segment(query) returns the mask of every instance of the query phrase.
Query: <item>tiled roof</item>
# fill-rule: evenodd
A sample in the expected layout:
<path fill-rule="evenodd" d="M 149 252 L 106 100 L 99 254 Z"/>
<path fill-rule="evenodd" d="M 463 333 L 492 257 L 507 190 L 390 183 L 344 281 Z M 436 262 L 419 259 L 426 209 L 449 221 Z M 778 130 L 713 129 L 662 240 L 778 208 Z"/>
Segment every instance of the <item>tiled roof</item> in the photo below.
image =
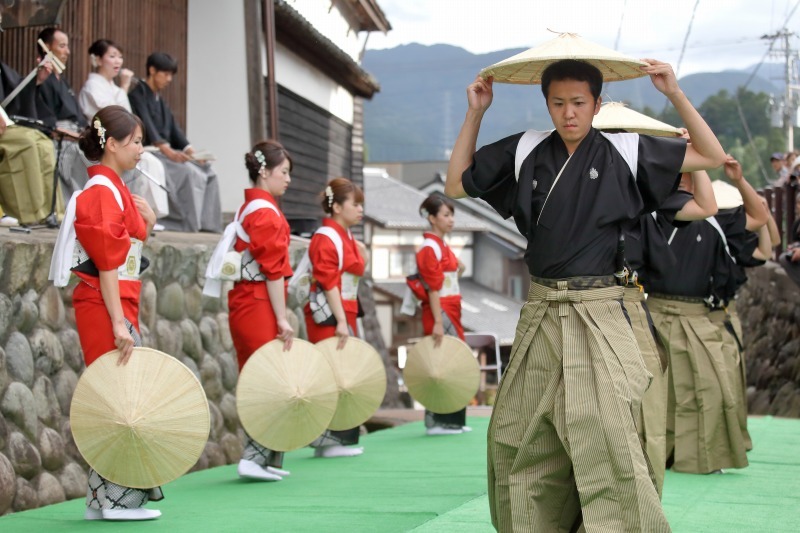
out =
<path fill-rule="evenodd" d="M 430 227 L 427 220 L 420 215 L 418 210 L 420 205 L 428 195 L 412 187 L 390 177 L 385 172 L 365 169 L 364 176 L 365 208 L 365 216 L 383 227 L 390 229 L 403 229 L 426 230 Z M 489 229 L 488 225 L 483 221 L 468 213 L 456 210 L 454 231 L 485 231 Z"/>
<path fill-rule="evenodd" d="M 523 251 L 527 248 L 527 238 L 519 233 L 517 226 L 512 218 L 504 219 L 484 200 L 480 198 L 465 197 L 457 200 L 457 204 L 464 209 L 458 212 L 472 214 L 484 221 L 488 227 L 488 232 L 508 241 Z M 444 188 L 441 180 L 437 179 L 420 188 L 424 193 L 439 192 L 443 192 Z"/>
<path fill-rule="evenodd" d="M 462 324 L 467 331 L 495 334 L 498 338 L 501 346 L 512 346 L 521 308 L 524 302 L 499 294 L 484 287 L 469 279 L 460 279 L 459 284 L 462 297 Z M 376 281 L 375 288 L 400 300 L 404 297 L 406 281 L 392 280 Z"/>

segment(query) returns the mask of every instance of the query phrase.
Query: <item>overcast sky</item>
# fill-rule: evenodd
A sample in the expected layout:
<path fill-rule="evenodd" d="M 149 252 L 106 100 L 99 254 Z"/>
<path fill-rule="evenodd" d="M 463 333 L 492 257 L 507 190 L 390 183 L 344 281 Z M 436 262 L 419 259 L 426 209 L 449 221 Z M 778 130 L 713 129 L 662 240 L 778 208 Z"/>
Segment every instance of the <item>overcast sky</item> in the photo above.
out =
<path fill-rule="evenodd" d="M 587 39 L 610 48 L 619 40 L 618 51 L 637 57 L 651 57 L 677 65 L 681 49 L 696 2 L 697 7 L 686 50 L 679 72 L 681 76 L 696 72 L 741 68 L 760 62 L 767 49 L 767 42 L 759 38 L 781 28 L 799 0 L 698 0 L 634 0 L 378 0 L 393 28 L 387 35 L 374 33 L 369 36 L 368 49 L 380 49 L 415 42 L 427 45 L 441 43 L 462 47 L 473 53 L 482 53 L 511 48 L 535 46 L 554 37 L 548 30 L 576 32 Z M 787 26 L 790 31 L 800 33 L 800 8 L 791 18 Z M 794 36 L 790 42 L 791 48 L 800 48 L 800 40 Z"/>

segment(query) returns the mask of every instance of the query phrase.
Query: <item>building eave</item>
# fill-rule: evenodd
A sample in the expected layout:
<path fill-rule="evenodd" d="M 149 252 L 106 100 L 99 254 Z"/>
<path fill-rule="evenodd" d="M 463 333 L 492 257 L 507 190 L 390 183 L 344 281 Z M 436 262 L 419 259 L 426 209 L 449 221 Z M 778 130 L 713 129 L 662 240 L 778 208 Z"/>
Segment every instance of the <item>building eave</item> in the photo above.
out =
<path fill-rule="evenodd" d="M 378 31 L 386 33 L 392 29 L 390 24 L 383 11 L 375 0 L 331 0 L 343 10 L 347 11 L 355 21 L 357 25 L 357 31 L 368 31 L 366 32 Z"/>
<path fill-rule="evenodd" d="M 275 17 L 276 39 L 292 51 L 348 90 L 352 95 L 369 99 L 380 90 L 380 86 L 375 78 L 361 67 L 358 63 L 310 24 L 302 15 L 283 0 L 275 0 Z"/>

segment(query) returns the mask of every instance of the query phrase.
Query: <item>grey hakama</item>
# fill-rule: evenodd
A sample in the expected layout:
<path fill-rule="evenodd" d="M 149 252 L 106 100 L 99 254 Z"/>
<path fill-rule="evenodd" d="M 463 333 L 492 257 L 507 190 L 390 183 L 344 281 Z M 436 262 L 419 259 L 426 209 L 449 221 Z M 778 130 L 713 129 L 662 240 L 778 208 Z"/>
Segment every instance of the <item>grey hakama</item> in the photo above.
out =
<path fill-rule="evenodd" d="M 218 178 L 209 164 L 201 165 L 193 162 L 177 163 L 171 160 L 159 152 L 153 154 L 164 164 L 166 175 L 166 184 L 169 206 L 169 215 L 158 220 L 168 230 L 188 232 L 206 231 L 220 233 L 222 228 L 221 208 Z"/>

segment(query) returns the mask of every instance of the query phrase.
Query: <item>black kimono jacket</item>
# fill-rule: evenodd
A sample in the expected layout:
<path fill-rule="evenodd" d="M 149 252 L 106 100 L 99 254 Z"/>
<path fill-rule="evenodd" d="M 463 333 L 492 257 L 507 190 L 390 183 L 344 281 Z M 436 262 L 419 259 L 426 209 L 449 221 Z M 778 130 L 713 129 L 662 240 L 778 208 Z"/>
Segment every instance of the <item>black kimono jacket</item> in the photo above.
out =
<path fill-rule="evenodd" d="M 36 104 L 38 116 L 47 126 L 54 128 L 57 121 L 66 120 L 73 122 L 81 129 L 87 126 L 87 122 L 80 108 L 74 93 L 67 83 L 64 77 L 59 78 L 54 73 L 36 88 L 37 96 Z"/>
<path fill-rule="evenodd" d="M 36 84 L 34 79 L 4 108 L 8 115 L 19 115 L 33 119 L 37 118 L 35 102 L 35 92 Z M 4 100 L 19 84 L 23 78 L 14 70 L 5 63 L 0 62 L 0 101 Z"/>
<path fill-rule="evenodd" d="M 720 211 L 716 216 L 700 221 L 694 221 L 681 228 L 676 227 L 659 214 L 658 220 L 668 238 L 669 247 L 677 259 L 677 264 L 660 278 L 652 279 L 647 290 L 656 293 L 706 299 L 711 303 L 724 301 L 729 295 L 734 294 L 741 282 L 739 277 L 742 271 L 737 268 L 737 258 L 748 252 L 751 256 L 754 249 L 747 241 L 746 226 L 746 217 L 743 206 L 735 209 Z"/>
<path fill-rule="evenodd" d="M 685 226 L 688 222 L 675 221 L 675 215 L 692 199 L 692 195 L 683 191 L 676 191 L 665 200 L 658 211 L 640 216 L 635 225 L 625 232 L 625 252 L 626 264 L 631 272 L 637 274 L 639 283 L 647 289 L 651 280 L 661 276 L 675 266 L 677 260 L 668 244 L 668 239 L 657 219 L 659 215 L 675 227 Z"/>
<path fill-rule="evenodd" d="M 172 149 L 182 150 L 190 144 L 174 117 L 171 110 L 165 101 L 150 88 L 144 80 L 139 80 L 137 84 L 132 88 L 128 96 L 134 113 L 140 117 L 145 127 L 145 143 L 151 145 L 167 142 Z"/>
<path fill-rule="evenodd" d="M 667 139 L 627 133 L 607 134 L 591 129 L 570 158 L 557 131 L 546 135 L 521 162 L 517 161 L 517 147 L 524 134 L 520 133 L 483 147 L 475 153 L 472 165 L 463 173 L 462 182 L 467 195 L 484 199 L 504 218 L 513 216 L 519 231 L 529 239 L 525 258 L 531 274 L 540 278 L 560 279 L 578 276 L 605 276 L 615 272 L 615 261 L 620 234 L 637 220 L 640 215 L 656 210 L 677 187 L 679 170 L 685 155 L 686 141 L 682 139 Z M 563 171 L 557 184 L 552 187 L 562 167 Z"/>

